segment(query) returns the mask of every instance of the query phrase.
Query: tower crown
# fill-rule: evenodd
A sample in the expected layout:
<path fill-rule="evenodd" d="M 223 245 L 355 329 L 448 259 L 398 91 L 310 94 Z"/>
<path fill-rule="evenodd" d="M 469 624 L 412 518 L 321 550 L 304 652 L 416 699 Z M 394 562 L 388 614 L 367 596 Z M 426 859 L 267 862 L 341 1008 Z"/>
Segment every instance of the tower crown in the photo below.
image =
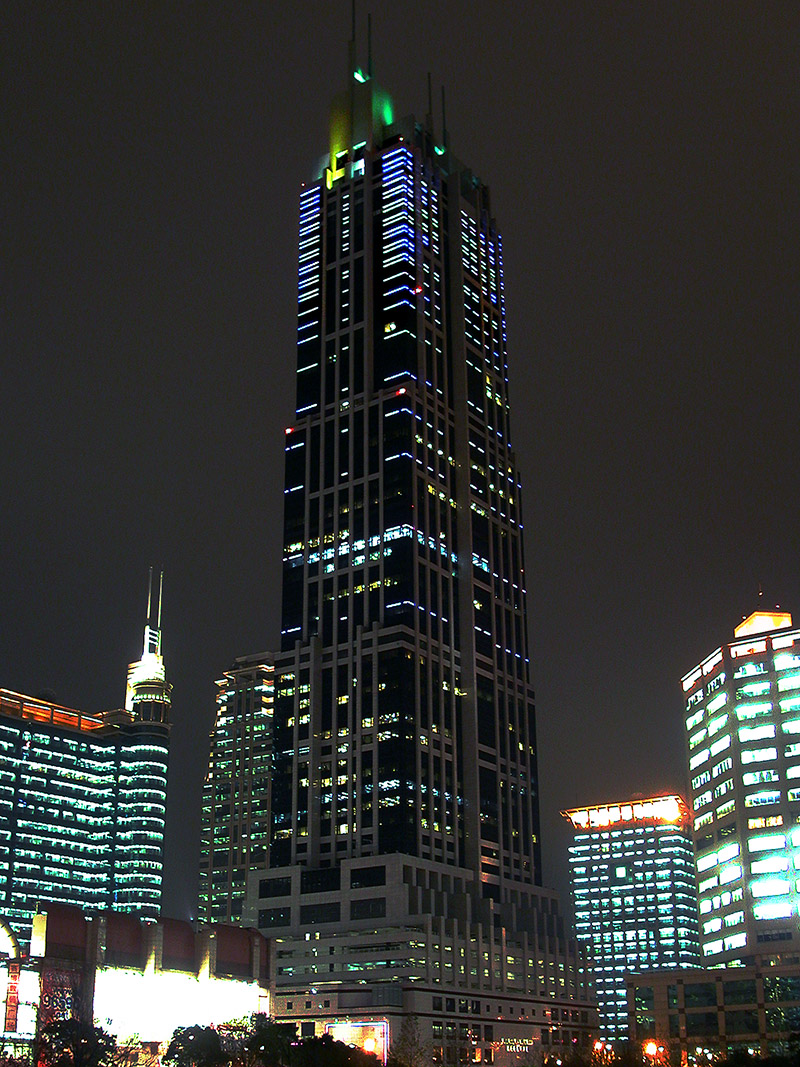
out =
<path fill-rule="evenodd" d="M 776 607 L 775 611 L 758 610 L 752 613 L 734 628 L 734 636 L 738 637 L 769 632 L 775 630 L 792 627 L 792 615 L 788 612 L 782 612 Z"/>
<path fill-rule="evenodd" d="M 141 721 L 168 722 L 172 685 L 167 682 L 161 642 L 161 617 L 163 590 L 163 570 L 159 576 L 157 600 L 153 596 L 153 567 L 149 572 L 147 608 L 142 657 L 129 665 L 128 672 L 125 707 Z"/>

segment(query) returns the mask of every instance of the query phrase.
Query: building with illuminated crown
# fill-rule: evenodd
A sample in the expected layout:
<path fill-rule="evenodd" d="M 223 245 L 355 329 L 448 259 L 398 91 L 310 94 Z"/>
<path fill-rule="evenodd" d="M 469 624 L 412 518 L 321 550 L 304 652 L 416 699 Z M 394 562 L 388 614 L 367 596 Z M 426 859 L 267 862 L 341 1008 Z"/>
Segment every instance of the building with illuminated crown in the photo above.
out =
<path fill-rule="evenodd" d="M 418 1018 L 425 1039 L 449 1055 L 469 1047 L 478 1058 L 504 1060 L 555 1044 L 587 1041 L 594 1015 L 579 949 L 565 927 L 555 893 L 541 888 L 535 713 L 526 632 L 520 480 L 511 441 L 502 245 L 485 184 L 451 152 L 446 133 L 435 135 L 433 120 L 395 119 L 390 98 L 353 61 L 349 86 L 333 105 L 329 155 L 300 198 L 296 417 L 286 436 L 282 650 L 275 663 L 274 766 L 269 869 L 250 875 L 249 918 L 276 941 L 275 1013 L 298 1021 L 306 1034 L 341 1021 L 397 1026 L 405 1014 Z"/>
<path fill-rule="evenodd" d="M 703 961 L 708 966 L 737 963 L 751 964 L 768 957 L 780 961 L 800 961 L 800 660 L 800 630 L 792 628 L 791 614 L 777 611 L 756 611 L 734 629 L 734 641 L 721 645 L 682 678 L 698 884 Z"/>
<path fill-rule="evenodd" d="M 271 654 L 239 657 L 217 682 L 217 714 L 210 736 L 209 765 L 203 789 L 201 827 L 200 885 L 198 899 L 198 918 L 205 922 L 236 922 L 241 920 L 245 895 L 247 871 L 254 866 L 264 866 L 268 849 L 273 688 L 273 668 Z"/>
<path fill-rule="evenodd" d="M 137 721 L 169 722 L 172 686 L 167 680 L 162 648 L 161 618 L 163 589 L 163 571 L 160 573 L 157 600 L 153 603 L 153 568 L 150 568 L 148 590 L 147 612 L 142 657 L 129 665 L 127 681 L 125 707 Z"/>
<path fill-rule="evenodd" d="M 628 1010 L 625 976 L 634 972 L 698 967 L 700 961 L 694 864 L 688 807 L 680 796 L 670 795 L 574 809 L 562 812 L 573 826 L 574 841 L 570 848 L 570 874 L 578 938 L 586 943 L 595 983 L 601 1032 L 607 1040 L 628 1040 Z"/>
<path fill-rule="evenodd" d="M 33 914 L 47 902 L 78 905 L 89 910 L 113 909 L 155 919 L 160 914 L 169 744 L 169 686 L 164 677 L 159 690 L 149 678 L 147 701 L 93 715 L 5 689 L 0 689 L 0 914 L 21 944 L 28 944 Z M 148 650 L 148 628 L 145 629 L 145 658 Z M 156 640 L 160 665 L 160 629 Z"/>

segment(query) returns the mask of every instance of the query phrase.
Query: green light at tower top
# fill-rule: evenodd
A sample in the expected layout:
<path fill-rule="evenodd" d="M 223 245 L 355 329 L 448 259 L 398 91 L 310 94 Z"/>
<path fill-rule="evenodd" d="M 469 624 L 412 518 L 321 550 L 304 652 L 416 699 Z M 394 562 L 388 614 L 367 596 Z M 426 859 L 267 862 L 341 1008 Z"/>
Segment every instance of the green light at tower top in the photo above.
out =
<path fill-rule="evenodd" d="M 371 77 L 359 68 L 354 71 L 354 81 L 347 90 L 336 95 L 332 105 L 329 124 L 329 158 L 319 177 L 325 176 L 328 187 L 345 176 L 346 164 L 354 162 L 356 146 L 365 146 L 370 150 L 384 138 L 387 129 L 394 121 L 394 108 L 390 95 L 379 87 Z"/>

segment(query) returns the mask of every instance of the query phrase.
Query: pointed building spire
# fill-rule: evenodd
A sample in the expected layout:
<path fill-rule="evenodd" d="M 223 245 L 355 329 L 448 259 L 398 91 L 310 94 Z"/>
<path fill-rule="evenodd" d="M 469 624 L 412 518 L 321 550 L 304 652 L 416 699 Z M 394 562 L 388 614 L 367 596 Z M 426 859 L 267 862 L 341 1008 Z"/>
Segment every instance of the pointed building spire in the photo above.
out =
<path fill-rule="evenodd" d="M 171 699 L 171 684 L 167 682 L 162 652 L 161 623 L 164 572 L 160 571 L 156 606 L 153 605 L 153 567 L 149 568 L 146 623 L 144 629 L 143 651 L 141 659 L 129 665 L 128 671 L 125 708 L 141 721 L 155 721 L 164 723 L 168 722 Z"/>

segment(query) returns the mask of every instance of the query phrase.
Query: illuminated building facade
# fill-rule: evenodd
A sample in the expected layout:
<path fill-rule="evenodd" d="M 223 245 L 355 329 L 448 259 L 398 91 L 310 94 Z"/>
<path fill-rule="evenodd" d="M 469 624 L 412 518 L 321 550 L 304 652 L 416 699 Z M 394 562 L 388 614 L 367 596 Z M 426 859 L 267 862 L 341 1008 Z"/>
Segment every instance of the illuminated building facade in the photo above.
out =
<path fill-rule="evenodd" d="M 700 962 L 696 892 L 689 812 L 681 797 L 672 795 L 568 810 L 562 813 L 572 824 L 575 842 L 570 846 L 570 872 L 578 938 L 587 944 L 595 983 L 601 1032 L 607 1040 L 628 1039 L 628 1009 L 624 976 L 635 971 L 696 967 Z"/>
<path fill-rule="evenodd" d="M 273 677 L 272 657 L 266 654 L 238 658 L 217 682 L 217 715 L 210 737 L 209 767 L 203 790 L 201 836 L 200 883 L 198 902 L 198 917 L 205 922 L 241 921 L 248 868 L 264 865 L 268 850 Z"/>
<path fill-rule="evenodd" d="M 89 909 L 115 909 L 156 918 L 160 912 L 169 738 L 169 726 L 160 722 L 138 722 L 126 711 L 90 715 L 6 690 L 0 690 L 0 912 L 22 944 L 28 941 L 33 913 L 44 902 L 74 903 Z"/>
<path fill-rule="evenodd" d="M 269 871 L 250 875 L 249 917 L 276 939 L 276 1011 L 313 1029 L 344 1018 L 366 1022 L 415 1014 L 436 1046 L 470 1046 L 486 1059 L 518 1045 L 584 1041 L 592 1023 L 586 979 L 575 943 L 566 934 L 555 895 L 541 888 L 535 717 L 527 645 L 519 475 L 510 439 L 502 244 L 484 184 L 434 134 L 432 121 L 394 120 L 390 99 L 360 69 L 333 109 L 330 152 L 318 178 L 301 191 L 300 216 L 296 418 L 286 433 L 285 527 L 281 654 L 275 662 L 274 767 Z"/>
<path fill-rule="evenodd" d="M 800 630 L 793 629 L 790 613 L 756 611 L 734 629 L 734 640 L 716 649 L 682 679 L 698 885 L 703 960 L 706 966 L 755 962 L 762 957 L 800 960 L 800 671 Z"/>
<path fill-rule="evenodd" d="M 217 1026 L 258 1013 L 269 1014 L 269 958 L 267 941 L 255 931 L 221 924 L 199 926 L 177 920 L 144 921 L 138 916 L 107 912 L 89 914 L 77 907 L 51 904 L 35 917 L 29 958 L 16 960 L 12 953 L 0 962 L 0 1012 L 5 1008 L 5 1046 L 31 1043 L 39 1029 L 58 1019 L 76 1018 L 103 1027 L 124 1045 L 134 1042 L 143 1045 L 134 1062 L 158 1064 L 176 1028 L 196 1025 Z M 6 948 L 0 928 L 0 947 Z"/>

